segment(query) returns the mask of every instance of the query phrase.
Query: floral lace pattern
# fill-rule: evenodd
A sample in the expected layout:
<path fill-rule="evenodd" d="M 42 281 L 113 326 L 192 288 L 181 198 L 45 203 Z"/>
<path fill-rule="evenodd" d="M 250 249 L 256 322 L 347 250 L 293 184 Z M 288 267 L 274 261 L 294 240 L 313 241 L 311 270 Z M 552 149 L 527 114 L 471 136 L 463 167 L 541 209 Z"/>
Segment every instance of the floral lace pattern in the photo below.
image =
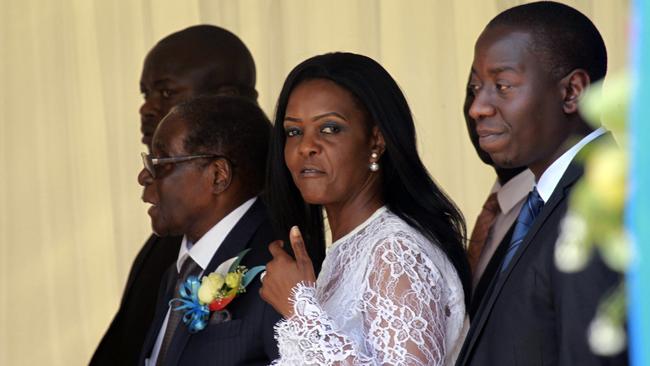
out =
<path fill-rule="evenodd" d="M 459 349 L 461 337 L 466 329 L 463 288 L 455 270 L 442 251 L 393 213 L 383 207 L 356 229 L 331 245 L 315 287 L 301 283 L 294 288 L 291 298 L 295 315 L 276 324 L 276 333 L 281 357 L 273 365 L 441 365 L 452 364 Z"/>

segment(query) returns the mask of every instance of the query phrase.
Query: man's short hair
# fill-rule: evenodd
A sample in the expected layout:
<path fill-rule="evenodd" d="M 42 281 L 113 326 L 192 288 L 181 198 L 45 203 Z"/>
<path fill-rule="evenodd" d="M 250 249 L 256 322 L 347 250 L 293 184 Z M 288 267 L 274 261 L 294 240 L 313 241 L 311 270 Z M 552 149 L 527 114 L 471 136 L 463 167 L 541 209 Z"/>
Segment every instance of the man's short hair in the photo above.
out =
<path fill-rule="evenodd" d="M 587 72 L 592 83 L 605 77 L 607 69 L 607 53 L 603 38 L 593 23 L 583 14 L 570 6 L 550 1 L 541 1 L 521 5 L 505 10 L 490 21 L 485 29 L 500 26 L 509 26 L 529 32 L 533 38 L 532 52 L 536 55 L 547 68 L 551 75 L 559 79 L 576 69 L 582 69 Z"/>
<path fill-rule="evenodd" d="M 256 104 L 245 98 L 229 96 L 200 96 L 184 102 L 173 108 L 172 112 L 186 122 L 188 126 L 188 134 L 184 143 L 186 151 L 191 154 L 217 154 L 224 155 L 232 162 L 234 175 L 239 175 L 247 187 L 257 192 L 261 190 L 264 182 L 268 144 L 271 128 L 270 122 L 264 113 Z"/>
<path fill-rule="evenodd" d="M 160 40 L 156 46 L 163 45 L 173 45 L 178 44 L 189 45 L 211 62 L 212 68 L 202 79 L 202 84 L 195 87 L 202 94 L 217 94 L 219 88 L 226 86 L 233 88 L 238 96 L 242 96 L 257 101 L 258 94 L 255 88 L 256 78 L 256 67 L 251 53 L 239 37 L 226 29 L 212 25 L 204 24 L 192 26 L 171 34 Z M 178 55 L 179 61 L 183 55 Z"/>

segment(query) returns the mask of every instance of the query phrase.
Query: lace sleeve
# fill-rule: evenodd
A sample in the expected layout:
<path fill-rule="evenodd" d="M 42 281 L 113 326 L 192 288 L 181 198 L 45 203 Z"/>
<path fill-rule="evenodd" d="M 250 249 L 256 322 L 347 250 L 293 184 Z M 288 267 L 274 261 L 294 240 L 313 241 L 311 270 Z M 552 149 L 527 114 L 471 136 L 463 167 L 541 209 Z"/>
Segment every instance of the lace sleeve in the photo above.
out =
<path fill-rule="evenodd" d="M 348 284 L 352 291 L 363 291 L 362 304 L 364 344 L 355 344 L 351 337 L 340 330 L 331 316 L 324 311 L 316 299 L 314 287 L 301 284 L 296 287 L 293 294 L 294 316 L 277 324 L 276 331 L 281 357 L 275 365 L 296 365 L 300 364 L 321 365 L 443 365 L 445 358 L 445 313 L 442 301 L 442 281 L 440 273 L 430 259 L 412 242 L 401 238 L 385 240 L 374 248 L 363 284 Z"/>

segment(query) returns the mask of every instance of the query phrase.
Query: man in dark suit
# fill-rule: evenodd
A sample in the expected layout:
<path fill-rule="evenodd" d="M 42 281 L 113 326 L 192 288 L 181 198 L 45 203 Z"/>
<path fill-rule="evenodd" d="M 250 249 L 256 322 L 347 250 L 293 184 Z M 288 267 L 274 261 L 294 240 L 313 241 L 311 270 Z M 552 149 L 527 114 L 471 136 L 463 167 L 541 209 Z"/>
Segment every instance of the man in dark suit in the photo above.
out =
<path fill-rule="evenodd" d="M 464 118 L 470 139 L 480 160 L 494 169 L 497 178 L 487 198 L 477 219 L 468 243 L 468 259 L 472 272 L 472 291 L 471 302 L 467 312 L 472 320 L 501 262 L 510 241 L 516 218 L 534 184 L 534 176 L 526 167 L 504 168 L 496 166 L 488 154 L 479 147 L 479 137 L 476 131 L 476 123 L 469 115 L 469 109 L 474 99 L 473 91 L 467 89 L 463 109 Z"/>
<path fill-rule="evenodd" d="M 560 223 L 565 214 L 572 188 L 582 174 L 582 168 L 575 158 L 585 145 L 603 143 L 610 139 L 602 128 L 594 130 L 578 114 L 578 101 L 590 84 L 603 78 L 606 72 L 606 49 L 601 36 L 589 19 L 573 8 L 553 2 L 541 2 L 522 5 L 506 10 L 491 21 L 477 40 L 470 84 L 475 96 L 468 113 L 475 120 L 480 148 L 489 153 L 495 164 L 504 168 L 526 166 L 535 174 L 536 185 L 518 216 L 507 251 L 475 316 L 456 365 L 615 365 L 628 363 L 626 353 L 611 357 L 596 356 L 587 344 L 587 329 L 604 294 L 619 282 L 620 276 L 605 265 L 597 253 L 593 253 L 584 270 L 576 273 L 563 273 L 556 268 L 554 257 Z"/>
<path fill-rule="evenodd" d="M 143 200 L 153 206 L 148 210 L 154 232 L 162 236 L 179 235 L 183 237 L 180 253 L 165 275 L 158 298 L 153 321 L 144 343 L 138 365 L 266 365 L 277 357 L 277 346 L 273 336 L 274 325 L 281 317 L 259 297 L 260 281 L 256 278 L 243 294 L 238 295 L 227 307 L 228 314 L 224 322 L 222 313 L 212 313 L 207 327 L 195 333 L 190 333 L 188 326 L 180 319 L 184 313 L 170 309 L 169 303 L 172 298 L 180 298 L 179 287 L 189 275 L 207 275 L 215 270 L 219 265 L 245 249 L 252 249 L 240 264 L 249 268 L 267 263 L 271 258 L 266 246 L 275 238 L 265 208 L 258 196 L 263 186 L 266 156 L 271 124 L 258 106 L 242 97 L 201 97 L 179 104 L 162 120 L 153 137 L 152 153 L 143 158 L 145 167 L 138 176 L 139 183 L 144 187 Z"/>
<path fill-rule="evenodd" d="M 150 51 L 145 60 L 139 87 L 145 100 L 140 109 L 142 140 L 150 152 L 153 134 L 159 122 L 173 106 L 193 96 L 202 94 L 239 95 L 256 103 L 257 95 L 255 88 L 256 71 L 253 59 L 249 51 L 238 37 L 224 29 L 209 24 L 191 27 L 172 34 L 163 39 Z M 94 354 L 90 364 L 94 366 L 109 365 L 131 365 L 137 362 L 148 329 L 153 319 L 159 285 L 167 268 L 177 259 L 182 238 L 177 236 L 162 237 L 152 234 L 134 260 L 124 291 L 119 309 Z"/>

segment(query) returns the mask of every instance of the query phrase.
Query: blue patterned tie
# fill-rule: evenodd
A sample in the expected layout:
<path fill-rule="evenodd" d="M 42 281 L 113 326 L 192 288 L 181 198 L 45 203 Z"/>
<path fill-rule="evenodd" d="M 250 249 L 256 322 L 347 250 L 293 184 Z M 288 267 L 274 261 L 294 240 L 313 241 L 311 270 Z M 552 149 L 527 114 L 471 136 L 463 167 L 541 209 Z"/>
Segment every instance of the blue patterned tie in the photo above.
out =
<path fill-rule="evenodd" d="M 170 306 L 168 321 L 158 355 L 156 365 L 158 366 L 167 364 L 165 360 L 175 333 L 180 326 L 183 316 L 183 311 L 173 311 Z M 179 295 L 179 290 L 182 285 L 190 275 L 198 276 L 203 269 L 194 261 L 192 257 L 188 255 L 181 266 L 181 270 L 177 277 L 172 298 Z M 177 265 L 174 262 L 174 267 Z"/>
<path fill-rule="evenodd" d="M 500 272 L 505 271 L 524 239 L 531 226 L 544 204 L 544 202 L 535 187 L 530 193 L 517 218 L 515 226 L 509 246 L 506 255 L 505 255 L 502 263 Z"/>

